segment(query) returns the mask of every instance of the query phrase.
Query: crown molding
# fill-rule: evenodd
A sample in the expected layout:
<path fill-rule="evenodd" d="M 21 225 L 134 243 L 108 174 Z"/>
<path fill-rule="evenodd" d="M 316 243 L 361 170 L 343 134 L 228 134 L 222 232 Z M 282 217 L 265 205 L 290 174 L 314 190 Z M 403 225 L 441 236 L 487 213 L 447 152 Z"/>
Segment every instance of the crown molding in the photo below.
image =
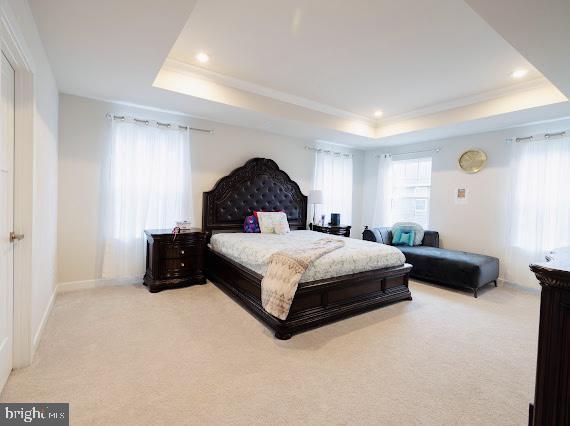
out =
<path fill-rule="evenodd" d="M 452 99 L 415 109 L 404 113 L 386 117 L 381 119 L 374 119 L 305 98 L 294 95 L 199 67 L 174 58 L 167 58 L 162 69 L 205 80 L 276 100 L 341 118 L 359 120 L 376 129 L 402 121 L 416 118 L 497 99 L 552 85 L 544 76 L 542 76 L 526 81 L 495 89 L 489 90 L 466 96 Z"/>
<path fill-rule="evenodd" d="M 515 83 L 508 86 L 481 92 L 471 95 L 452 99 L 412 110 L 401 114 L 390 116 L 379 120 L 379 126 L 386 126 L 400 121 L 412 119 L 437 113 L 467 106 L 504 97 L 547 86 L 552 84 L 546 78 L 541 76 L 524 82 Z"/>
<path fill-rule="evenodd" d="M 376 125 L 377 121 L 365 116 L 341 109 L 315 101 L 280 91 L 254 83 L 202 68 L 174 58 L 167 58 L 163 66 L 163 69 L 224 85 L 240 90 L 269 98 L 326 114 L 342 118 L 361 121 L 373 127 Z"/>

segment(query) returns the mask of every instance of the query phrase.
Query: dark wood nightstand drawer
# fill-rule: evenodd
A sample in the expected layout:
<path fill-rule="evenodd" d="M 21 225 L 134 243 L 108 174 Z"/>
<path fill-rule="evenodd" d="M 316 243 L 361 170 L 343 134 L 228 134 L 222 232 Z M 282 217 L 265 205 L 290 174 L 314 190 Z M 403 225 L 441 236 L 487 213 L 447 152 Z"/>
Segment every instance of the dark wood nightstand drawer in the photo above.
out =
<path fill-rule="evenodd" d="M 203 242 L 200 240 L 195 242 L 189 242 L 173 243 L 171 244 L 165 243 L 160 246 L 160 254 L 161 258 L 166 259 L 176 259 L 186 257 L 193 255 L 201 255 L 203 247 Z"/>
<path fill-rule="evenodd" d="M 336 226 L 324 226 L 313 224 L 310 225 L 310 229 L 316 232 L 318 232 L 335 235 L 341 236 L 350 237 L 351 226 L 344 225 Z"/>
<path fill-rule="evenodd" d="M 163 278 L 167 278 L 187 275 L 196 271 L 201 271 L 202 267 L 202 262 L 198 259 L 185 257 L 178 259 L 166 259 L 162 260 L 161 265 L 161 275 Z"/>

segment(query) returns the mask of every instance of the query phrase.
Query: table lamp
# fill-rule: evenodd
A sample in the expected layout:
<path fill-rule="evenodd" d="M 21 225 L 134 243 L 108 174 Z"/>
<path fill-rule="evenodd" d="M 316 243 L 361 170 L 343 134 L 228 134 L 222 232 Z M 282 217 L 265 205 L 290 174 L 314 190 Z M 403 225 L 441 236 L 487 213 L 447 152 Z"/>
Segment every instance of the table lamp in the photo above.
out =
<path fill-rule="evenodd" d="M 312 204 L 313 206 L 313 219 L 312 223 L 315 224 L 315 216 L 316 210 L 315 205 L 318 204 L 322 204 L 324 203 L 323 199 L 324 199 L 322 190 L 312 190 L 309 192 L 308 199 L 308 203 Z"/>

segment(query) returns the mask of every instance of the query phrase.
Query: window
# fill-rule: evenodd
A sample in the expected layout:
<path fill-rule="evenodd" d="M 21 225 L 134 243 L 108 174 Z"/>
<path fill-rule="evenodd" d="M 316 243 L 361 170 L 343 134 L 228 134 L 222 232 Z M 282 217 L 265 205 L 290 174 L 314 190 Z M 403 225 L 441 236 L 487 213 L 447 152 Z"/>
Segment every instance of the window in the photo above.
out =
<path fill-rule="evenodd" d="M 316 154 L 314 184 L 314 189 L 323 190 L 323 204 L 313 206 L 315 210 L 317 222 L 320 222 L 321 215 L 325 215 L 325 225 L 329 222 L 331 213 L 340 213 L 341 224 L 351 225 L 352 219 L 352 194 L 353 172 L 353 158 L 349 155 L 318 151 Z"/>
<path fill-rule="evenodd" d="M 545 140 L 536 139 L 523 142 L 513 142 L 511 148 L 510 186 L 506 195 L 508 202 L 507 240 L 508 250 L 504 260 L 505 277 L 508 281 L 536 288 L 536 278 L 530 272 L 528 267 L 529 263 L 540 261 L 549 250 L 570 245 L 570 200 L 567 187 L 570 174 L 570 137 Z"/>
<path fill-rule="evenodd" d="M 431 187 L 431 178 L 432 158 L 419 158 L 421 159 L 397 160 L 392 162 L 391 218 L 393 222 L 409 221 L 418 223 L 427 229 L 429 222 L 429 207 Z"/>
<path fill-rule="evenodd" d="M 187 130 L 179 130 L 176 125 L 169 129 L 151 122 L 147 125 L 135 122 L 131 119 L 113 122 L 103 189 L 103 239 L 104 244 L 101 275 L 105 278 L 128 278 L 140 276 L 144 273 L 145 246 L 144 229 L 172 229 L 177 221 L 191 219 L 192 192 L 191 188 L 190 149 Z"/>

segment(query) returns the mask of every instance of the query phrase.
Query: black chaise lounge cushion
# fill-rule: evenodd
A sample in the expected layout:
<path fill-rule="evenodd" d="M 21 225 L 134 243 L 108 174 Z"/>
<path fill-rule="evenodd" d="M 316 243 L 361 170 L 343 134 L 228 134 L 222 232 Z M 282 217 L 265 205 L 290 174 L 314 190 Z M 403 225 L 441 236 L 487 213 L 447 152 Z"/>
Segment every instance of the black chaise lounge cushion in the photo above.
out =
<path fill-rule="evenodd" d="M 423 246 L 410 247 L 401 246 L 397 247 L 404 253 L 407 262 L 414 265 L 410 276 L 453 286 L 467 287 L 475 289 L 497 280 L 499 273 L 499 263 L 498 259 L 490 256 Z"/>
<path fill-rule="evenodd" d="M 439 234 L 435 231 L 425 231 L 424 238 L 421 245 L 412 247 L 406 246 L 397 246 L 405 255 L 407 262 L 413 265 L 410 277 L 455 287 L 470 288 L 477 297 L 477 289 L 492 282 L 496 283 L 499 273 L 499 260 L 494 257 L 484 255 L 444 249 L 439 248 Z M 391 244 L 391 228 L 373 228 L 364 230 L 363 239 L 386 244 Z"/>

